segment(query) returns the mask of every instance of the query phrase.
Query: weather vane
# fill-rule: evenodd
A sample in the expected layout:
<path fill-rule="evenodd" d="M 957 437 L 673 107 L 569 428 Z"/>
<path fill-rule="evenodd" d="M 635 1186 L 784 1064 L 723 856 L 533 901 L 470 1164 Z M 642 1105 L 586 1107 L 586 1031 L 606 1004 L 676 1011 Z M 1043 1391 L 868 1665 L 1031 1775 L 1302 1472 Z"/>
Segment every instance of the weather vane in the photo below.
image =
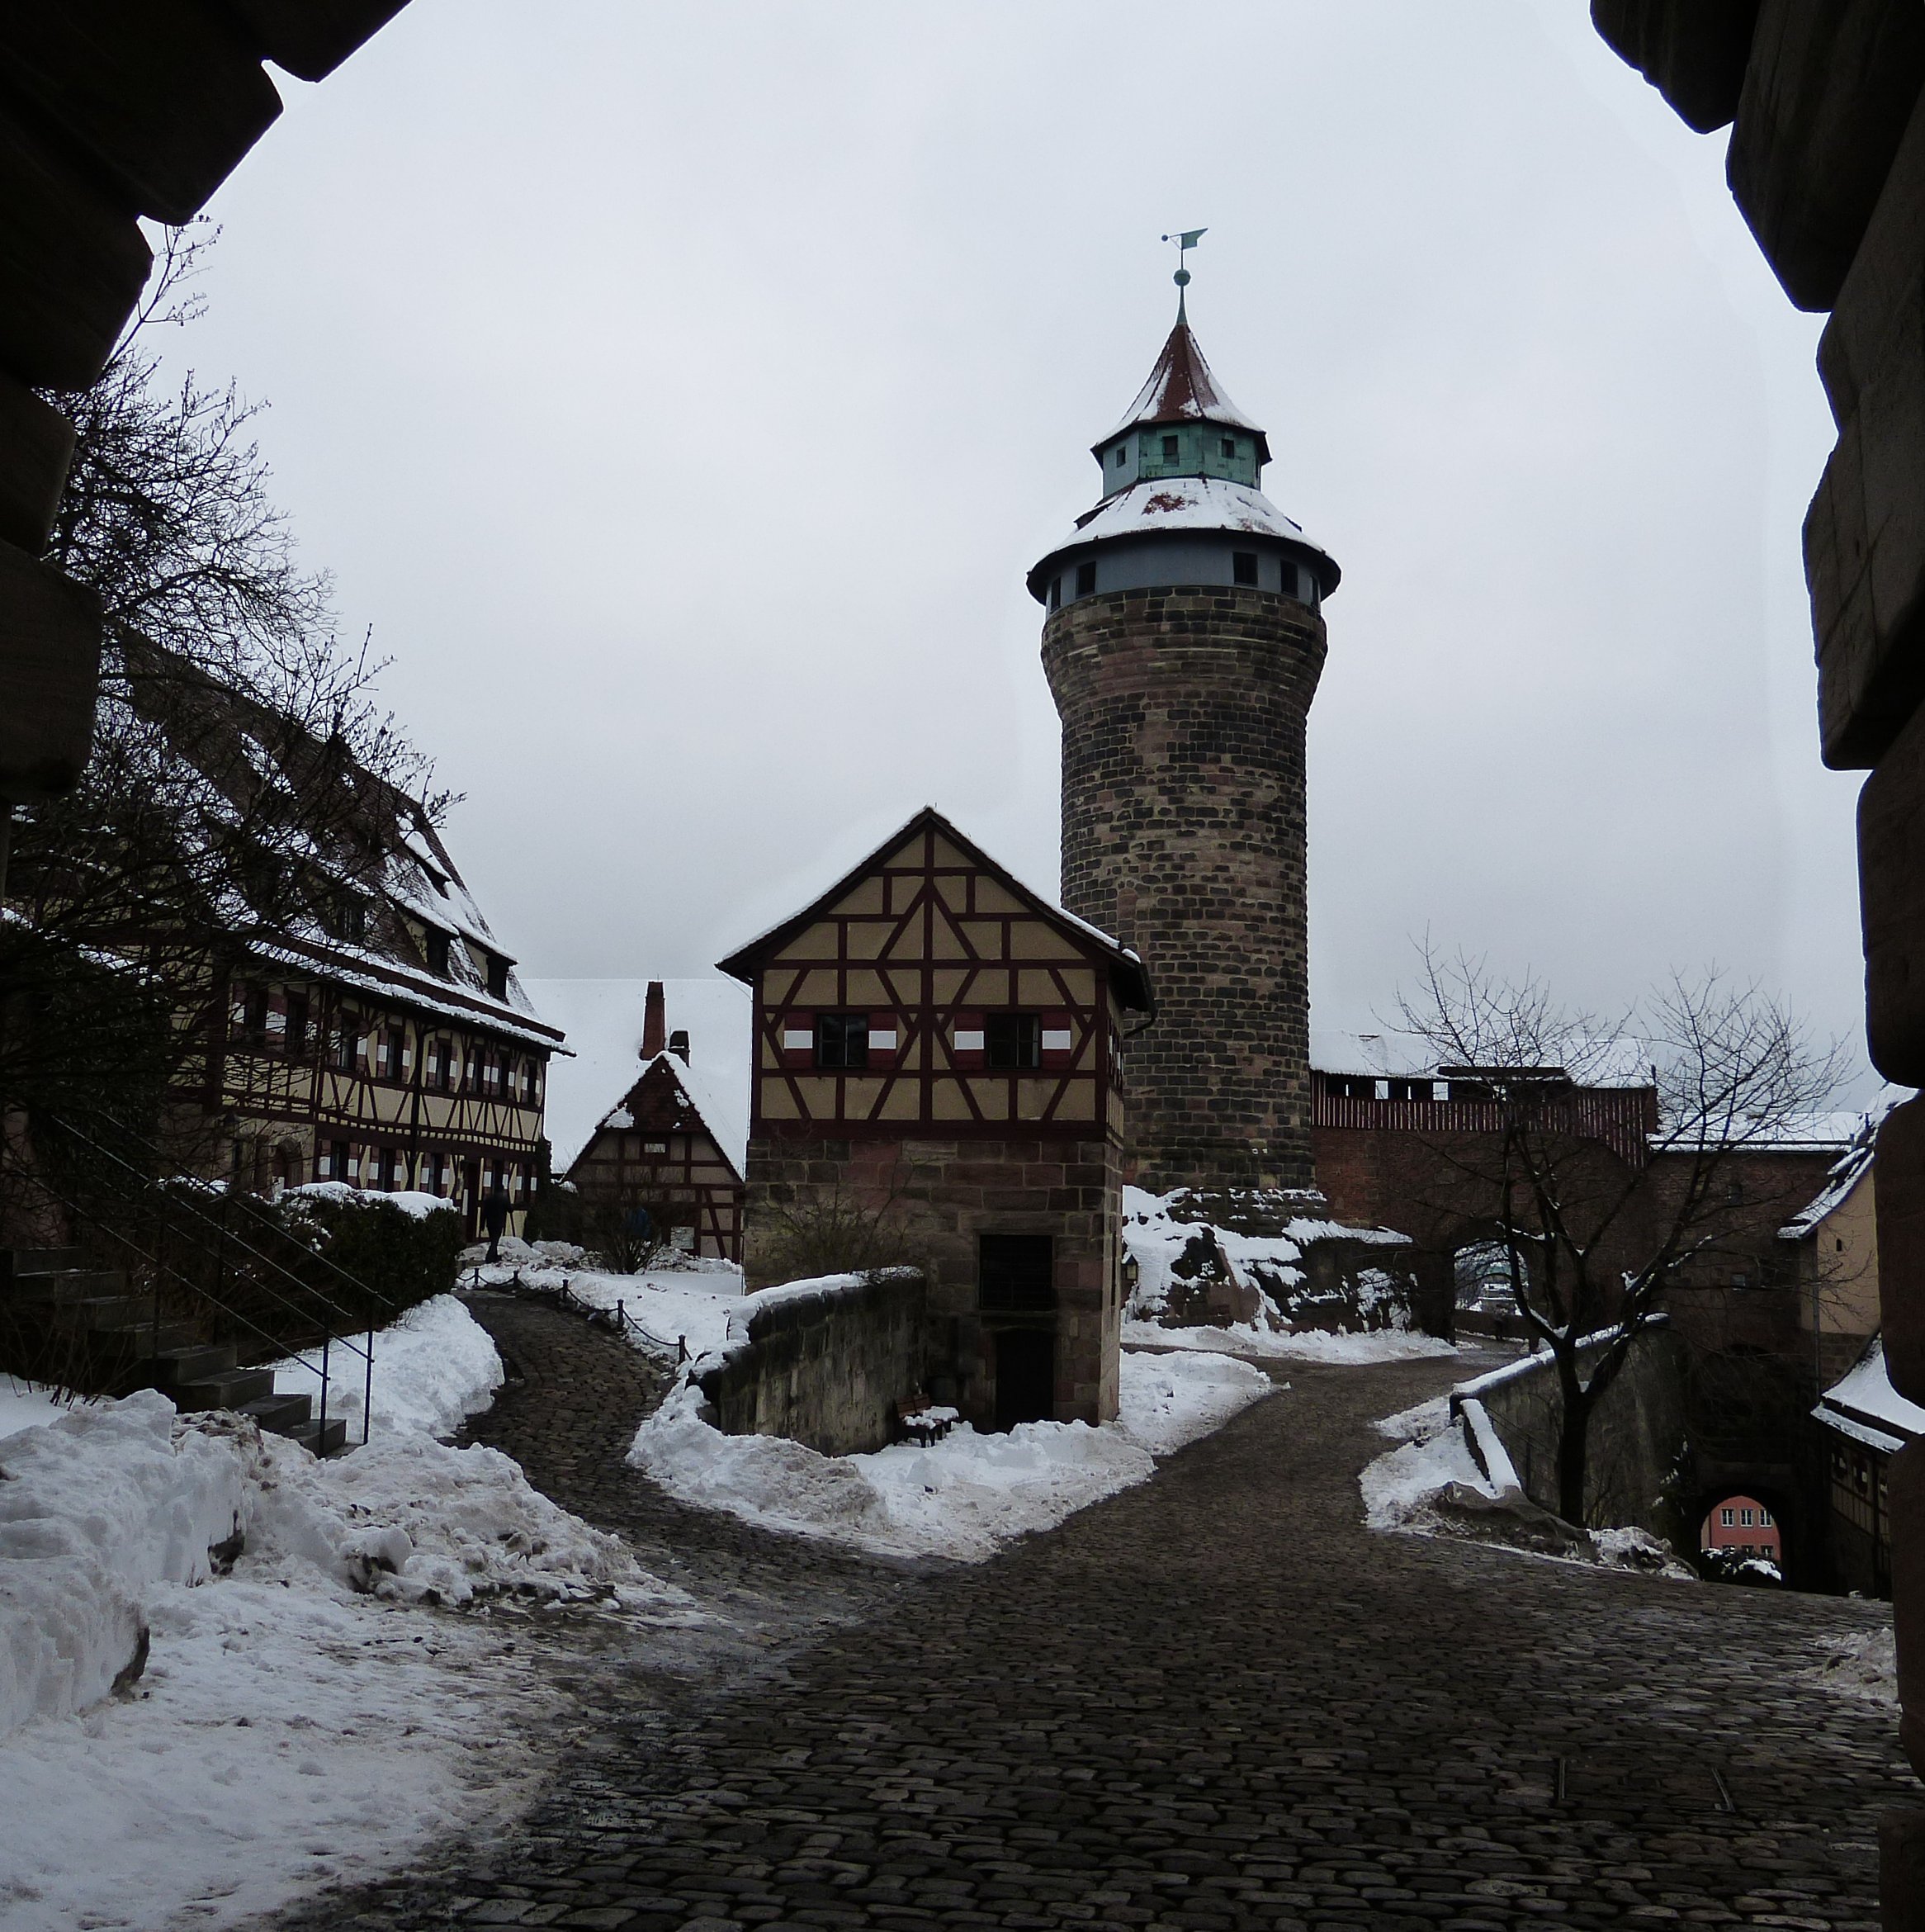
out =
<path fill-rule="evenodd" d="M 1179 289 L 1179 323 L 1186 322 L 1186 290 L 1191 278 L 1185 261 L 1187 252 L 1198 245 L 1207 228 L 1163 234 L 1160 239 L 1164 242 L 1175 244 L 1179 251 L 1179 265 L 1173 278 Z"/>

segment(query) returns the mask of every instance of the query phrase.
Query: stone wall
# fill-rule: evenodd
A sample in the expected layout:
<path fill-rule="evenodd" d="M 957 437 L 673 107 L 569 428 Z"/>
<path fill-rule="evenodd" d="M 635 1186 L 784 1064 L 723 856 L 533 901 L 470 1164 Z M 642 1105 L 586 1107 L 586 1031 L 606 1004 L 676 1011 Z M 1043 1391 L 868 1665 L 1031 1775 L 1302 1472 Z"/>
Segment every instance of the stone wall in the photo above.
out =
<path fill-rule="evenodd" d="M 868 1452 L 887 1444 L 897 1409 L 921 1387 L 927 1366 L 926 1285 L 921 1275 L 906 1270 L 870 1276 L 844 1276 L 773 1290 L 758 1297 L 731 1327 L 731 1343 L 722 1362 L 698 1376 L 699 1385 L 723 1433 L 782 1436 L 829 1456 Z"/>
<path fill-rule="evenodd" d="M 1681 1527 L 1663 1499 L 1686 1443 L 1686 1358 L 1684 1347 L 1662 1319 L 1634 1337 L 1627 1361 L 1592 1413 L 1587 1480 L 1586 1527 L 1638 1527 L 1673 1538 Z M 1550 1355 L 1536 1354 L 1453 1390 L 1453 1414 L 1468 1398 L 1481 1402 L 1530 1499 L 1554 1513 L 1558 1511 L 1557 1447 L 1563 1413 L 1562 1394 Z M 1606 1346 L 1601 1342 L 1583 1348 L 1579 1358 L 1587 1375 Z"/>
<path fill-rule="evenodd" d="M 788 1229 L 855 1207 L 875 1219 L 882 1238 L 878 1258 L 905 1261 L 922 1271 L 929 1283 L 932 1395 L 982 1428 L 993 1426 L 996 1406 L 995 1340 L 1000 1319 L 980 1306 L 977 1245 L 982 1234 L 1047 1234 L 1053 1242 L 1056 1419 L 1104 1423 L 1119 1413 L 1120 1324 L 1120 1149 L 1108 1139 L 791 1140 L 772 1137 L 751 1139 L 746 1163 L 745 1262 L 750 1286 L 773 1279 Z"/>
<path fill-rule="evenodd" d="M 1155 977 L 1157 1020 L 1127 1044 L 1132 1179 L 1160 1193 L 1183 1184 L 1310 1187 L 1304 732 L 1327 646 L 1323 622 L 1308 606 L 1274 592 L 1217 588 L 1127 590 L 1081 599 L 1051 617 L 1043 632 L 1043 661 L 1063 725 L 1063 904 L 1141 953 Z"/>

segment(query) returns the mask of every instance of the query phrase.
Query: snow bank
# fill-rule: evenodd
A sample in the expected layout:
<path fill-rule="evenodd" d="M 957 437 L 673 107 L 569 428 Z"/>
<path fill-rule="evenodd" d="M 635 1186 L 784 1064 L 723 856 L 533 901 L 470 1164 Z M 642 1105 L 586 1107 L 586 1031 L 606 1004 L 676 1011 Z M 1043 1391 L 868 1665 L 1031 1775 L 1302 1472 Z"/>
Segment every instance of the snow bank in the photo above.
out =
<path fill-rule="evenodd" d="M 45 1424 L 78 1408 L 89 1406 L 89 1399 L 75 1399 L 69 1391 L 0 1374 L 0 1440 L 22 1430 Z"/>
<path fill-rule="evenodd" d="M 551 1289 L 565 1286 L 571 1295 L 595 1309 L 612 1310 L 618 1304 L 655 1338 L 656 1351 L 674 1353 L 678 1339 L 684 1341 L 692 1357 L 726 1345 L 731 1313 L 745 1305 L 743 1275 L 738 1265 L 704 1258 L 694 1266 L 646 1271 L 628 1276 L 579 1267 L 581 1251 L 536 1254 L 525 1262 L 511 1260 L 507 1241 L 503 1242 L 504 1264 L 463 1271 L 463 1286 L 503 1286 L 518 1276 L 526 1286 Z M 629 1342 L 646 1349 L 650 1345 L 631 1329 L 623 1330 Z M 561 1244 L 542 1243 L 542 1249 L 560 1248 Z"/>
<path fill-rule="evenodd" d="M 1127 1349 L 1171 1348 L 1226 1353 L 1270 1359 L 1355 1365 L 1453 1356 L 1459 1352 L 1453 1344 L 1423 1333 L 1395 1328 L 1343 1333 L 1315 1330 L 1276 1332 L 1253 1324 L 1222 1328 L 1203 1327 L 1166 1328 L 1152 1321 L 1130 1319 L 1123 1324 L 1122 1342 Z"/>
<path fill-rule="evenodd" d="M 1475 1399 L 1464 1402 L 1462 1422 L 1451 1415 L 1450 1397 L 1445 1395 L 1377 1422 L 1374 1427 L 1400 1444 L 1365 1466 L 1358 1478 L 1369 1528 L 1430 1535 L 1459 1535 L 1543 1556 L 1682 1580 L 1697 1580 L 1696 1574 L 1660 1539 L 1634 1526 L 1587 1532 L 1563 1523 L 1525 1496 L 1510 1459 Z"/>
<path fill-rule="evenodd" d="M 1824 1662 L 1805 1676 L 1844 1698 L 1894 1706 L 1899 1702 L 1894 1633 L 1890 1628 L 1830 1636 L 1819 1641 L 1819 1646 L 1827 1653 Z"/>
<path fill-rule="evenodd" d="M 357 1189 L 346 1181 L 324 1181 L 305 1183 L 284 1190 L 286 1195 L 349 1204 L 385 1203 L 414 1220 L 423 1219 L 433 1212 L 454 1210 L 454 1200 L 431 1192 L 409 1190 L 392 1191 Z"/>
<path fill-rule="evenodd" d="M 1003 1434 L 980 1434 L 964 1423 L 934 1446 L 895 1445 L 871 1454 L 830 1458 L 779 1437 L 726 1436 L 700 1419 L 701 1393 L 687 1378 L 639 1431 L 628 1459 L 682 1500 L 728 1512 L 767 1527 L 839 1541 L 881 1553 L 982 1560 L 1013 1537 L 1052 1527 L 1080 1508 L 1152 1475 L 1156 1458 L 1213 1429 L 1273 1387 L 1260 1370 L 1224 1355 L 1124 1357 L 1119 1418 L 1109 1424 L 1031 1423 Z"/>
<path fill-rule="evenodd" d="M 416 1433 L 436 1438 L 452 1436 L 469 1416 L 487 1409 L 505 1374 L 493 1339 L 454 1295 L 443 1294 L 421 1302 L 374 1338 L 372 1433 Z M 366 1372 L 364 1361 L 348 1347 L 330 1350 L 328 1414 L 347 1421 L 350 1444 L 361 1441 Z M 321 1355 L 318 1348 L 275 1365 L 276 1392 L 303 1394 L 319 1399 Z M 366 1337 L 356 1336 L 355 1344 L 365 1347 Z"/>
<path fill-rule="evenodd" d="M 228 1445 L 194 1429 L 176 1430 L 173 1405 L 158 1393 L 144 1392 L 118 1403 L 92 1405 L 7 1438 L 0 1485 L 0 1737 L 33 1718 L 69 1716 L 105 1698 L 124 1673 L 137 1670 L 148 1636 L 143 1598 L 152 1584 L 197 1584 L 214 1572 L 214 1546 L 227 1545 L 242 1527 L 248 1503 L 243 1467 Z"/>

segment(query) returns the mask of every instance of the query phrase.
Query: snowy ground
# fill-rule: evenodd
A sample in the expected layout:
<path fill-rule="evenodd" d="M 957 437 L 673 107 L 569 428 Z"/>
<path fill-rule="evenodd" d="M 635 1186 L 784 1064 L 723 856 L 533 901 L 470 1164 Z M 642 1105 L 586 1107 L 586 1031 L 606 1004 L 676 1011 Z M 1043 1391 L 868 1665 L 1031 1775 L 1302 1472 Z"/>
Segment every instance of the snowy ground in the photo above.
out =
<path fill-rule="evenodd" d="M 458 1304 L 443 1297 L 379 1338 L 371 1442 L 324 1464 L 237 1417 L 179 1419 L 158 1394 L 89 1405 L 0 1442 L 0 1922 L 11 1932 L 229 1925 L 319 1885 L 404 1860 L 433 1839 L 506 1815 L 532 1786 L 551 1698 L 516 1650 L 528 1623 L 571 1603 L 640 1620 L 686 1621 L 686 1599 L 640 1570 L 625 1549 L 531 1490 L 514 1463 L 492 1450 L 448 1448 L 428 1432 L 483 1406 L 501 1371 L 492 1346 Z M 142 1673 L 117 1693 L 111 1689 L 145 1629 L 150 1646 Z M 220 1550 L 239 1523 L 245 1546 Z"/>
<path fill-rule="evenodd" d="M 1131 1349 L 1171 1348 L 1223 1353 L 1259 1358 L 1355 1365 L 1453 1356 L 1458 1352 L 1452 1343 L 1422 1333 L 1394 1329 L 1342 1333 L 1310 1330 L 1278 1333 L 1251 1323 L 1223 1328 L 1211 1327 L 1165 1328 L 1153 1321 L 1126 1320 L 1123 1326 L 1123 1346 Z"/>
<path fill-rule="evenodd" d="M 59 1418 L 76 1404 L 67 1392 L 7 1375 L 0 1375 L 0 1439 Z"/>
<path fill-rule="evenodd" d="M 1842 1697 L 1894 1706 L 1899 1702 L 1894 1634 L 1886 1629 L 1821 1639 L 1819 1647 L 1826 1653 L 1824 1662 L 1806 1675 Z"/>
<path fill-rule="evenodd" d="M 1014 1537 L 1055 1526 L 1072 1513 L 1152 1475 L 1156 1458 L 1213 1429 L 1275 1386 L 1259 1368 L 1225 1355 L 1124 1356 L 1119 1418 L 1109 1424 L 1032 1423 L 1003 1434 L 979 1434 L 965 1423 L 929 1447 L 900 1443 L 871 1454 L 830 1458 L 779 1437 L 725 1436 L 699 1419 L 700 1392 L 686 1379 L 640 1430 L 629 1459 L 680 1499 L 773 1528 L 829 1538 L 878 1553 L 982 1560 Z"/>

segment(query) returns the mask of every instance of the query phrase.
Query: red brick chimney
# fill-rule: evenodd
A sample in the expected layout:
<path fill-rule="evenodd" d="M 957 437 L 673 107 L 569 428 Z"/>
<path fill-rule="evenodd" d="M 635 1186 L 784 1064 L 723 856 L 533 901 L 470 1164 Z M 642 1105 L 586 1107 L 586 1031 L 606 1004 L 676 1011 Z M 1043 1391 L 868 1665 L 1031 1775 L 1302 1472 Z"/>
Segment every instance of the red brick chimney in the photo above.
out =
<path fill-rule="evenodd" d="M 650 1061 L 665 1050 L 666 1039 L 664 984 L 658 981 L 650 981 L 646 987 L 643 1035 L 641 1047 L 641 1058 Z"/>

